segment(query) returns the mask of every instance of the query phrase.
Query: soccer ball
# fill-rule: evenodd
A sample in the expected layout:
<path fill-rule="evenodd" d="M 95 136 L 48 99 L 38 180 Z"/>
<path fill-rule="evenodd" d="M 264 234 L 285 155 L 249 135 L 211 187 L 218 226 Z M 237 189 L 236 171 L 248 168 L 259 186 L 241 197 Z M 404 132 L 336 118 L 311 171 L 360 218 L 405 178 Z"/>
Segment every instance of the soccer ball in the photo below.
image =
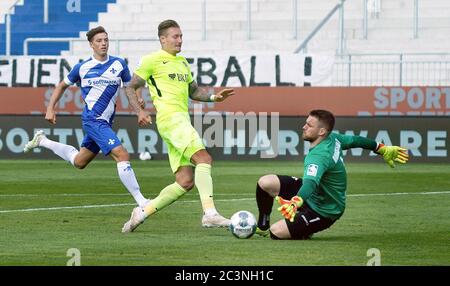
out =
<path fill-rule="evenodd" d="M 252 213 L 244 210 L 241 210 L 232 215 L 231 222 L 229 227 L 232 234 L 236 237 L 242 239 L 250 238 L 254 234 L 256 230 L 257 224 L 255 217 Z"/>
<path fill-rule="evenodd" d="M 139 155 L 139 159 L 144 161 L 147 160 L 151 160 L 152 158 L 151 154 L 147 151 L 145 152 L 141 152 Z"/>

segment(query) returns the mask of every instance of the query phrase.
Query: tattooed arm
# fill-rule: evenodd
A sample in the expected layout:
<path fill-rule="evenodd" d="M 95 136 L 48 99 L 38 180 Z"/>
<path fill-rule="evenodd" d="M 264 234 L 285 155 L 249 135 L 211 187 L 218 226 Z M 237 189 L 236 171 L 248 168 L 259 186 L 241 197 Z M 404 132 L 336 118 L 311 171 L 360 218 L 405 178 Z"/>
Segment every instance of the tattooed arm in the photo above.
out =
<path fill-rule="evenodd" d="M 235 94 L 233 89 L 224 89 L 220 91 L 216 94 L 210 95 L 202 88 L 198 87 L 197 82 L 196 84 L 195 80 L 190 83 L 189 88 L 189 97 L 194 100 L 206 102 L 221 102 L 223 101 L 230 96 L 234 95 Z"/>
<path fill-rule="evenodd" d="M 189 97 L 194 100 L 205 102 L 211 101 L 210 97 L 211 97 L 203 88 L 199 88 L 195 80 L 189 84 Z"/>
<path fill-rule="evenodd" d="M 128 98 L 129 102 L 133 109 L 136 113 L 138 117 L 138 122 L 139 126 L 144 126 L 152 123 L 150 115 L 143 109 L 144 103 L 142 97 L 138 96 L 136 92 L 138 89 L 145 86 L 145 80 L 134 74 L 131 81 L 126 88 L 126 94 Z"/>

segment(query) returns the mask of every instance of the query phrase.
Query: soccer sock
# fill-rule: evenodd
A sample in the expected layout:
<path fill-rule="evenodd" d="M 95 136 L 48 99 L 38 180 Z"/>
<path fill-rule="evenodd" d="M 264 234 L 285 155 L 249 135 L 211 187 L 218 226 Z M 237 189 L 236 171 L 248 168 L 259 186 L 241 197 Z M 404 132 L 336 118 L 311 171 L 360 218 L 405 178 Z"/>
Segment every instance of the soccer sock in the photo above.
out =
<path fill-rule="evenodd" d="M 204 213 L 208 215 L 216 214 L 217 212 L 214 205 L 213 196 L 213 184 L 211 174 L 211 165 L 202 163 L 196 165 L 195 170 L 195 184 L 199 192 L 201 202 Z"/>
<path fill-rule="evenodd" d="M 70 162 L 73 166 L 75 157 L 79 152 L 77 149 L 70 145 L 68 145 L 53 141 L 47 138 L 42 138 L 42 139 L 39 143 L 39 147 L 44 147 L 51 150 L 57 155 L 66 161 Z"/>
<path fill-rule="evenodd" d="M 144 210 L 145 216 L 149 216 L 159 211 L 168 206 L 184 195 L 187 191 L 183 188 L 176 182 L 167 186 L 162 190 L 158 196 L 145 206 Z"/>
<path fill-rule="evenodd" d="M 272 210 L 273 202 L 274 198 L 272 197 L 266 192 L 257 184 L 256 189 L 256 197 L 259 213 L 258 223 L 258 227 L 262 230 L 267 230 L 270 226 L 270 215 Z"/>
<path fill-rule="evenodd" d="M 123 184 L 133 197 L 139 206 L 144 206 L 147 200 L 146 201 L 145 197 L 141 194 L 139 185 L 136 178 L 135 174 L 131 166 L 129 161 L 122 161 L 117 163 L 117 168 L 120 179 L 121 180 Z"/>

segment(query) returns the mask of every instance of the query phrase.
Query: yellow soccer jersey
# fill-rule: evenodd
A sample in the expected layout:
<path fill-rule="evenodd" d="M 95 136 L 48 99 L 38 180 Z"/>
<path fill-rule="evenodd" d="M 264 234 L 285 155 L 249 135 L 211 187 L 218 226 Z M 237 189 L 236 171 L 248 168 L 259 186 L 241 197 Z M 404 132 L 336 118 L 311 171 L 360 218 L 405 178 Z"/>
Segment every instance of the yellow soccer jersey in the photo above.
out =
<path fill-rule="evenodd" d="M 188 107 L 189 85 L 193 80 L 190 68 L 186 59 L 182 56 L 174 56 L 161 49 L 160 51 L 144 56 L 140 61 L 139 65 L 134 73 L 138 76 L 147 81 L 151 97 L 154 105 L 157 111 L 157 121 L 165 120 L 173 114 L 177 112 L 188 112 Z"/>

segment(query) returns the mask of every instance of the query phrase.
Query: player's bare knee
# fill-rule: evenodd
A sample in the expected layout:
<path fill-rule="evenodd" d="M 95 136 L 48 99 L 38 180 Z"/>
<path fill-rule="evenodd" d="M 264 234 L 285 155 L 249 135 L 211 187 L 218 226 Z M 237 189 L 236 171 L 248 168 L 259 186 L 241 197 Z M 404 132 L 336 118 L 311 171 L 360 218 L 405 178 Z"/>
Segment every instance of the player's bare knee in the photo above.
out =
<path fill-rule="evenodd" d="M 111 150 L 110 154 L 113 159 L 117 162 L 130 161 L 130 157 L 128 152 L 127 151 L 124 147 L 120 145 Z"/>
<path fill-rule="evenodd" d="M 258 186 L 259 184 L 260 188 L 264 190 L 265 192 L 270 193 L 274 192 L 277 188 L 276 188 L 278 183 L 279 186 L 279 181 L 277 176 L 275 175 L 267 175 L 260 177 L 258 181 Z"/>
<path fill-rule="evenodd" d="M 76 160 L 75 158 L 74 163 L 75 164 L 73 164 L 75 168 L 80 169 L 84 169 L 88 164 L 88 162 L 84 161 Z"/>
<path fill-rule="evenodd" d="M 277 240 L 281 239 L 279 233 L 279 228 L 278 228 L 273 225 L 272 225 L 269 230 L 271 240 L 272 239 Z"/>
<path fill-rule="evenodd" d="M 196 165 L 201 164 L 207 164 L 212 165 L 213 161 L 212 157 L 209 154 L 206 150 L 201 150 L 197 152 L 191 157 L 191 161 Z"/>
<path fill-rule="evenodd" d="M 186 177 L 182 177 L 184 178 L 177 178 L 176 182 L 184 189 L 187 191 L 191 190 L 194 186 L 195 185 L 194 180 L 194 178 Z"/>
<path fill-rule="evenodd" d="M 213 161 L 212 157 L 208 154 L 207 159 L 206 157 L 206 162 L 204 163 L 211 165 L 212 166 Z"/>
<path fill-rule="evenodd" d="M 211 156 L 207 153 L 204 155 L 203 155 L 199 161 L 199 163 L 207 164 L 212 165 L 213 160 Z"/>
<path fill-rule="evenodd" d="M 178 184 L 181 186 L 181 187 L 187 191 L 190 191 L 194 186 L 195 185 L 193 180 L 189 181 L 184 181 Z"/>
<path fill-rule="evenodd" d="M 130 161 L 130 157 L 128 152 L 125 149 L 124 151 L 119 153 L 117 157 L 117 161 L 120 162 L 126 161 Z"/>

